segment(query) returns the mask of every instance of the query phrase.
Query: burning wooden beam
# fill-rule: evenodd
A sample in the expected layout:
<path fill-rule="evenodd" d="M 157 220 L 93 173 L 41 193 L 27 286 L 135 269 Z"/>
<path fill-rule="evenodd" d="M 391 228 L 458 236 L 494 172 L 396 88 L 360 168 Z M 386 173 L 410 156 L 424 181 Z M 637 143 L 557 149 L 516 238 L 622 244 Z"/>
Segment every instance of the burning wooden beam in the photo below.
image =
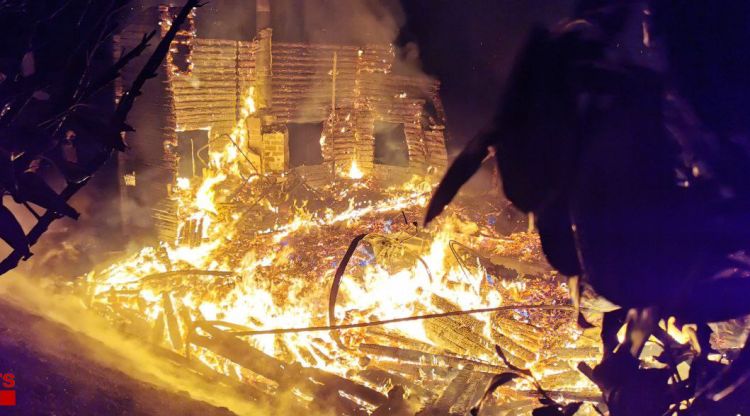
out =
<path fill-rule="evenodd" d="M 162 296 L 163 309 L 169 338 L 175 350 L 183 350 L 183 342 L 177 319 L 169 293 L 163 291 Z"/>
<path fill-rule="evenodd" d="M 389 357 L 401 361 L 416 363 L 428 363 L 434 365 L 443 365 L 447 367 L 463 368 L 470 365 L 477 371 L 481 371 L 491 373 L 497 373 L 509 370 L 506 367 L 490 364 L 475 360 L 449 355 L 438 355 L 407 349 L 389 346 L 369 344 L 361 344 L 358 349 L 365 353 L 375 355 Z"/>
<path fill-rule="evenodd" d="M 471 327 L 464 325 L 453 317 L 447 317 L 428 320 L 423 323 L 428 337 L 439 345 L 454 353 L 470 356 L 484 357 L 493 355 L 492 344 L 482 336 L 472 330 Z"/>
<path fill-rule="evenodd" d="M 328 397 L 331 391 L 339 391 L 373 405 L 379 405 L 385 403 L 386 397 L 380 393 L 367 387 L 360 385 L 349 380 L 314 368 L 305 368 L 295 364 L 287 364 L 268 355 L 233 336 L 225 334 L 220 330 L 210 325 L 204 325 L 199 328 L 212 336 L 206 337 L 193 333 L 189 338 L 190 342 L 194 343 L 225 357 L 249 370 L 265 377 L 278 383 L 281 388 L 286 390 L 296 387 L 302 388 L 306 392 L 315 396 Z M 345 403 L 350 400 L 340 396 L 337 400 Z"/>
<path fill-rule="evenodd" d="M 419 398 L 419 401 L 425 403 L 433 399 L 437 396 L 435 392 L 428 390 L 416 383 L 411 379 L 375 366 L 368 366 L 367 369 L 357 372 L 358 376 L 374 385 L 381 386 L 400 386 L 406 389 L 411 394 Z"/>

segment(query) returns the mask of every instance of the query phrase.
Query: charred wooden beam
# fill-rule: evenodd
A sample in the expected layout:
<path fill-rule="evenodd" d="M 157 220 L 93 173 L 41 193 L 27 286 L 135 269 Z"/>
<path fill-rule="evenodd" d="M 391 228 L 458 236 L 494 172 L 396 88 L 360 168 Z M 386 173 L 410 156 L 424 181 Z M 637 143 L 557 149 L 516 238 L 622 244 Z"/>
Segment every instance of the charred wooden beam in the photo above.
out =
<path fill-rule="evenodd" d="M 198 374 L 207 381 L 212 382 L 219 382 L 235 390 L 247 398 L 258 403 L 272 403 L 274 399 L 271 395 L 247 383 L 245 383 L 216 371 L 198 360 L 185 357 L 170 350 L 155 346 L 150 349 L 157 355 L 173 362 L 183 367 L 188 368 Z M 304 408 L 300 403 L 300 409 Z"/>
<path fill-rule="evenodd" d="M 177 350 L 183 349 L 183 344 L 182 337 L 180 333 L 179 326 L 172 302 L 168 292 L 162 292 L 162 303 L 169 337 L 173 347 Z"/>
<path fill-rule="evenodd" d="M 151 338 L 152 343 L 156 344 L 156 345 L 160 344 L 163 339 L 164 335 L 165 324 L 165 320 L 163 312 L 160 312 L 157 317 L 152 331 Z"/>
<path fill-rule="evenodd" d="M 555 390 L 565 389 L 567 387 L 575 387 L 580 383 L 588 380 L 580 371 L 571 369 L 570 370 L 548 375 L 544 377 L 539 382 L 546 391 L 548 389 Z"/>
<path fill-rule="evenodd" d="M 536 361 L 536 354 L 521 345 L 514 340 L 503 334 L 493 328 L 492 333 L 492 338 L 496 345 L 500 346 L 503 350 L 505 352 L 510 354 L 526 363 Z"/>
<path fill-rule="evenodd" d="M 289 384 L 294 384 L 295 370 L 294 366 L 289 365 L 269 356 L 236 338 L 223 335 L 218 329 L 206 328 L 211 337 L 206 337 L 198 335 L 193 331 L 188 338 L 188 342 L 195 344 L 221 355 L 250 370 L 285 387 Z"/>
<path fill-rule="evenodd" d="M 460 316 L 452 317 L 455 321 L 475 332 L 481 332 L 485 325 L 485 323 L 473 316 L 469 315 L 462 315 Z M 438 308 L 446 312 L 462 310 L 457 304 L 456 304 L 434 293 L 431 298 L 431 303 Z"/>
<path fill-rule="evenodd" d="M 437 366 L 426 364 L 397 361 L 389 359 L 381 359 L 377 358 L 370 360 L 370 365 L 391 372 L 396 372 L 404 375 L 414 380 L 421 380 L 424 384 L 433 380 L 440 382 L 444 380 L 450 379 L 455 376 L 456 370 L 452 368 Z"/>
<path fill-rule="evenodd" d="M 512 336 L 515 338 L 522 337 L 526 339 L 529 342 L 536 344 L 541 345 L 545 335 L 543 330 L 532 325 L 517 321 L 516 320 L 502 317 L 498 317 L 493 320 L 493 327 L 504 334 Z"/>
<path fill-rule="evenodd" d="M 400 386 L 417 396 L 421 402 L 433 399 L 438 395 L 434 392 L 426 389 L 415 383 L 410 379 L 399 374 L 395 373 L 373 366 L 368 366 L 368 368 L 357 373 L 358 376 L 372 384 L 377 385 L 386 386 L 384 385 Z"/>
<path fill-rule="evenodd" d="M 158 273 L 150 275 L 144 277 L 139 281 L 142 283 L 154 280 L 158 280 L 168 278 L 179 276 L 188 276 L 192 275 L 199 276 L 213 276 L 224 277 L 236 275 L 236 272 L 228 271 L 207 270 L 195 269 L 189 269 L 187 270 L 180 270 Z"/>
<path fill-rule="evenodd" d="M 453 317 L 446 317 L 427 320 L 423 324 L 427 335 L 430 339 L 449 351 L 458 354 L 470 356 L 493 356 L 492 344 L 482 336 L 475 332 L 470 327 L 463 324 L 458 320 Z"/>
<path fill-rule="evenodd" d="M 450 383 L 443 392 L 438 400 L 431 407 L 436 410 L 443 411 L 446 413 L 450 412 L 451 408 L 469 385 L 471 373 L 473 372 L 473 368 L 470 366 L 462 370 L 452 379 Z"/>
<path fill-rule="evenodd" d="M 513 400 L 509 402 L 500 404 L 489 404 L 483 407 L 483 411 L 490 415 L 506 415 L 510 413 L 519 409 L 526 409 L 532 406 L 540 407 L 538 400 L 534 399 L 522 399 L 520 400 Z"/>
<path fill-rule="evenodd" d="M 435 354 L 439 354 L 441 352 L 439 349 L 428 343 L 413 339 L 398 332 L 386 329 L 383 327 L 367 327 L 368 343 L 384 345 L 398 345 L 403 348 L 407 348 L 411 349 Z"/>
<path fill-rule="evenodd" d="M 428 414 L 467 414 L 470 408 L 474 406 L 484 392 L 492 376 L 491 374 L 475 372 L 470 365 L 458 373 L 451 381 L 438 400 L 428 408 Z"/>

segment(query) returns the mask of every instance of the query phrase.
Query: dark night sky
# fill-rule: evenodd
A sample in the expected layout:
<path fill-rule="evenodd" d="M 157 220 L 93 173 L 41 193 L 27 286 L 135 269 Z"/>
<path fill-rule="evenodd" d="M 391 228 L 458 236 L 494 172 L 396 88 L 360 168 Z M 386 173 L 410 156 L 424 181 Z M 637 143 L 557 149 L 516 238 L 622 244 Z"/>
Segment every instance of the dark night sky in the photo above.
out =
<path fill-rule="evenodd" d="M 572 7 L 573 1 L 569 0 L 401 0 L 407 16 L 407 24 L 403 29 L 402 38 L 413 39 L 419 46 L 423 68 L 428 73 L 438 78 L 442 83 L 442 95 L 448 119 L 449 145 L 454 151 L 487 123 L 492 114 L 517 50 L 523 43 L 529 30 L 536 24 L 552 24 L 567 16 Z"/>
<path fill-rule="evenodd" d="M 396 26 L 403 25 L 398 43 L 413 42 L 418 46 L 424 71 L 442 81 L 442 95 L 448 118 L 449 147 L 455 151 L 483 126 L 491 116 L 515 55 L 530 29 L 536 24 L 552 24 L 567 16 L 573 5 L 573 0 L 271 0 L 275 38 L 283 38 L 285 33 L 299 32 L 297 18 L 305 18 L 307 26 L 314 20 L 310 29 L 318 40 L 339 42 L 367 37 L 353 10 L 362 13 L 362 9 L 379 11 L 395 15 Z M 211 0 L 208 5 L 199 10 L 198 36 L 228 38 L 249 38 L 253 34 L 255 0 Z M 314 16 L 315 8 L 326 9 L 322 17 Z M 386 42 L 393 40 L 399 33 L 394 33 Z"/>

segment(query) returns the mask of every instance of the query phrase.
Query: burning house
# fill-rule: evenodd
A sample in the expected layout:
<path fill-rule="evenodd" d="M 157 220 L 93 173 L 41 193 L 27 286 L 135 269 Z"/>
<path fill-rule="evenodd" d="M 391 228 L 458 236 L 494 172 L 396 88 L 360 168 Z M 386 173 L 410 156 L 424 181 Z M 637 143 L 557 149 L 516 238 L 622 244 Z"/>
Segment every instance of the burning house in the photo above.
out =
<path fill-rule="evenodd" d="M 120 159 L 124 198 L 136 200 L 138 205 L 152 207 L 169 194 L 168 188 L 179 178 L 201 177 L 211 151 L 222 148 L 230 142 L 248 165 L 248 174 L 280 174 L 291 171 L 304 177 L 307 183 L 315 186 L 328 183 L 337 177 L 368 175 L 381 184 L 402 183 L 413 175 L 431 175 L 443 170 L 447 159 L 444 130 L 444 115 L 438 92 L 439 82 L 416 71 L 400 69 L 394 46 L 387 44 L 346 45 L 274 41 L 269 2 L 258 1 L 256 14 L 257 34 L 253 40 L 235 40 L 204 38 L 196 31 L 196 15 L 191 18 L 174 43 L 165 63 L 160 85 L 148 92 L 136 118 L 147 121 L 127 138 L 131 150 Z M 146 28 L 157 22 L 163 33 L 168 29 L 174 8 L 163 6 L 144 13 L 120 35 L 120 46 L 129 47 L 138 43 Z M 126 73 L 122 83 L 127 84 L 129 77 Z"/>

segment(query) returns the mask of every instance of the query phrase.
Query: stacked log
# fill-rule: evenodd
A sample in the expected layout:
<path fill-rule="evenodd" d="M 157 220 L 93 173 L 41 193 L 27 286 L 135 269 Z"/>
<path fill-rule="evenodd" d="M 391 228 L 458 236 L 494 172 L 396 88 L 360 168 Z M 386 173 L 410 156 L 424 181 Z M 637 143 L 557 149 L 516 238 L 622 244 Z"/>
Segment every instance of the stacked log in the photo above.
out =
<path fill-rule="evenodd" d="M 215 134 L 230 131 L 238 119 L 239 112 L 244 104 L 243 101 L 255 79 L 255 55 L 258 49 L 257 42 L 250 42 L 195 38 L 191 60 L 194 64 L 193 71 L 188 75 L 182 74 L 172 76 L 171 87 L 174 98 L 177 125 L 182 130 L 194 130 L 211 127 Z"/>

